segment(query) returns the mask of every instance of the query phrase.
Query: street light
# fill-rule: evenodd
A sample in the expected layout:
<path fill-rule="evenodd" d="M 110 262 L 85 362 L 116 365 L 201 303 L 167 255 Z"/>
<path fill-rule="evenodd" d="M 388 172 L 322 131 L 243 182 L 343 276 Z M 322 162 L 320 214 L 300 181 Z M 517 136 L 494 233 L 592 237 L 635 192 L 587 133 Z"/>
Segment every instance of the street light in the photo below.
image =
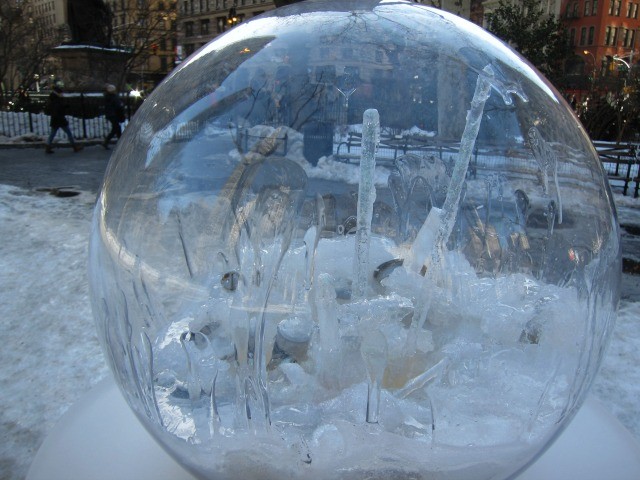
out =
<path fill-rule="evenodd" d="M 612 58 L 616 61 L 618 61 L 626 66 L 628 70 L 628 73 L 630 73 L 631 69 L 631 67 L 629 63 L 620 57 L 616 55 L 615 54 Z"/>
<path fill-rule="evenodd" d="M 596 59 L 594 55 L 588 50 L 583 50 L 583 54 L 586 55 L 590 55 L 592 59 L 592 77 L 595 78 L 596 66 Z"/>
<path fill-rule="evenodd" d="M 235 26 L 239 21 L 239 19 L 237 15 L 236 10 L 235 3 L 230 9 L 228 13 L 227 23 L 231 26 Z"/>

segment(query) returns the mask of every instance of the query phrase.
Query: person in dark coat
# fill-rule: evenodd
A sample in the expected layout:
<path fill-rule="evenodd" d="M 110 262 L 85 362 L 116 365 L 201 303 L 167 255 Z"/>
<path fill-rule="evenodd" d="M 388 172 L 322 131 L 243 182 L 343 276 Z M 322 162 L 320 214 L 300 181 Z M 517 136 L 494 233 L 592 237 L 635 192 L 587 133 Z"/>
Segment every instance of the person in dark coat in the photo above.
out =
<path fill-rule="evenodd" d="M 114 136 L 119 139 L 122 132 L 120 124 L 125 120 L 125 111 L 122 103 L 116 92 L 116 86 L 109 84 L 105 85 L 104 100 L 105 116 L 111 125 L 111 129 L 109 133 L 102 144 L 105 149 L 109 149 L 108 144 Z"/>
<path fill-rule="evenodd" d="M 67 136 L 75 152 L 79 151 L 83 148 L 76 144 L 68 123 L 66 116 L 67 105 L 66 103 L 61 85 L 57 84 L 54 88 L 49 97 L 48 112 L 50 115 L 50 124 L 51 130 L 46 147 L 46 153 L 53 153 L 52 143 L 58 129 L 62 129 Z"/>

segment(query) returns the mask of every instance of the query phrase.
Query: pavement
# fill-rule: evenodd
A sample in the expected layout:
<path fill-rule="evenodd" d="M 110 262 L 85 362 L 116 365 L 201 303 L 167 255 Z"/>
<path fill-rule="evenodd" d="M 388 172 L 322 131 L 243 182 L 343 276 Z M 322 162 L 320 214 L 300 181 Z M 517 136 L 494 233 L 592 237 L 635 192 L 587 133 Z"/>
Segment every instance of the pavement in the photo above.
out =
<path fill-rule="evenodd" d="M 110 150 L 105 150 L 100 144 L 86 144 L 80 143 L 85 149 L 75 153 L 70 146 L 62 145 L 55 146 L 53 154 L 45 154 L 44 145 L 16 146 L 0 146 L 0 184 L 12 185 L 26 189 L 76 190 L 97 193 L 101 185 L 108 162 L 116 145 L 112 145 Z"/>

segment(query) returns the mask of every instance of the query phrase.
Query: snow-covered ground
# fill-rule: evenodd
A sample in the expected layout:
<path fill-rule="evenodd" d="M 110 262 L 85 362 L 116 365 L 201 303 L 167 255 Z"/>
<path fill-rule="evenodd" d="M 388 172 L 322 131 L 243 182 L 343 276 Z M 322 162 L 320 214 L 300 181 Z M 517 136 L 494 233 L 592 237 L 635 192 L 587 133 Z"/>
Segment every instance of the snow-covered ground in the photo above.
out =
<path fill-rule="evenodd" d="M 89 193 L 67 198 L 59 198 L 44 193 L 0 184 L 0 321 L 3 346 L 0 350 L 0 437 L 0 478 L 8 480 L 23 479 L 34 455 L 46 435 L 61 416 L 75 401 L 108 373 L 96 336 L 88 298 L 86 275 L 87 250 L 94 195 Z M 608 354 L 592 391 L 622 423 L 640 439 L 640 331 L 640 301 L 639 276 L 625 275 L 624 292 L 617 323 Z M 616 195 L 621 224 L 640 226 L 640 200 Z"/>

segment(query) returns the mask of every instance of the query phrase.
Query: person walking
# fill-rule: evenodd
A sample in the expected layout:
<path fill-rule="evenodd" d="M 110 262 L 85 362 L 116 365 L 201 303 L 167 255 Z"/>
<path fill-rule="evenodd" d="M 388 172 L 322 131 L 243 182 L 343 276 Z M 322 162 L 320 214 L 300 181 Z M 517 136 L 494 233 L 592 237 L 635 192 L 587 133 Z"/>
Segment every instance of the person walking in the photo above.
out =
<path fill-rule="evenodd" d="M 50 115 L 50 123 L 51 131 L 46 146 L 46 153 L 50 154 L 53 153 L 52 143 L 58 129 L 62 129 L 67 136 L 75 152 L 82 150 L 82 147 L 77 145 L 70 129 L 66 116 L 67 105 L 63 95 L 62 85 L 58 82 L 49 97 L 48 112 Z"/>
<path fill-rule="evenodd" d="M 116 92 L 116 86 L 109 84 L 105 85 L 104 100 L 105 116 L 111 125 L 111 129 L 109 133 L 102 144 L 105 149 L 109 150 L 109 143 L 114 136 L 120 139 L 122 132 L 120 123 L 125 120 L 125 110 L 121 101 Z"/>

